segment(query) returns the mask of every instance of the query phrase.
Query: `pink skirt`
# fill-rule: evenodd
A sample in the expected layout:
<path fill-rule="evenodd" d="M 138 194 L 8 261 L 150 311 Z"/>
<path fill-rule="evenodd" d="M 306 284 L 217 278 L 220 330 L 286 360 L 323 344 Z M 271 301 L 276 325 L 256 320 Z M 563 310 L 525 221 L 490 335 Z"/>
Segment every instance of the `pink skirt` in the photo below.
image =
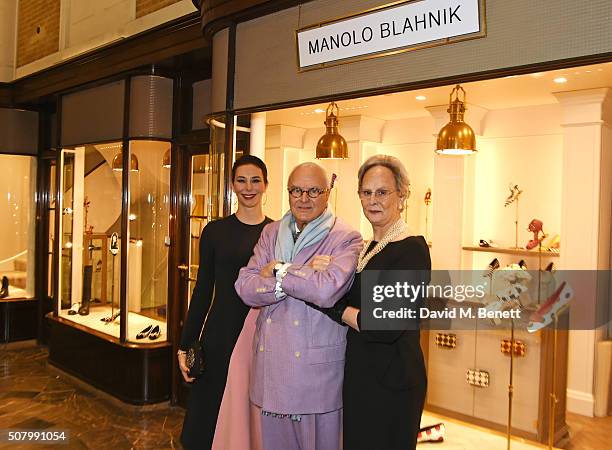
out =
<path fill-rule="evenodd" d="M 212 450 L 263 450 L 261 435 L 261 425 L 260 410 L 249 402 L 249 381 L 251 369 L 252 353 L 252 344 L 256 326 L 256 320 L 259 314 L 259 309 L 251 309 L 246 317 L 243 328 L 238 338 L 230 359 L 227 380 L 217 420 Z"/>

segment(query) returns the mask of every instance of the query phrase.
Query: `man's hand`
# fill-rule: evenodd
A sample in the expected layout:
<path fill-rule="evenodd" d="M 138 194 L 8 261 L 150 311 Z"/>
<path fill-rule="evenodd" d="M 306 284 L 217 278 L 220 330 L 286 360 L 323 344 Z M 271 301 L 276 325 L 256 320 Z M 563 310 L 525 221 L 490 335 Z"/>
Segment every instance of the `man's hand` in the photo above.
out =
<path fill-rule="evenodd" d="M 260 269 L 260 276 L 264 277 L 265 278 L 273 277 L 274 276 L 273 272 L 274 266 L 279 262 L 276 260 L 274 260 L 269 263 Z"/>
<path fill-rule="evenodd" d="M 179 367 L 185 381 L 189 383 L 193 382 L 196 378 L 189 377 L 189 369 L 186 364 L 186 354 L 182 353 L 178 353 L 178 359 Z"/>
<path fill-rule="evenodd" d="M 315 255 L 309 264 L 315 271 L 317 271 L 321 272 L 325 271 L 331 262 L 332 258 L 330 255 Z"/>

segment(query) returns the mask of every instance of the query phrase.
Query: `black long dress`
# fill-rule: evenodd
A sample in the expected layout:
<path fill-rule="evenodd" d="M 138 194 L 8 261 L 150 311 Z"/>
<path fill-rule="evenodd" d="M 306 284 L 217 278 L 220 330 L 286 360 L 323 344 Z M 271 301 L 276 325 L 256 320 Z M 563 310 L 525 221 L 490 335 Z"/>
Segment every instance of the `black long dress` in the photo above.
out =
<path fill-rule="evenodd" d="M 193 383 L 191 387 L 180 441 L 186 449 L 206 450 L 211 448 L 220 406 L 226 383 L 230 358 L 250 308 L 243 303 L 235 291 L 234 286 L 239 270 L 247 264 L 264 226 L 273 220 L 267 218 L 258 225 L 250 225 L 240 222 L 234 214 L 226 218 L 209 223 L 203 230 L 200 240 L 200 263 L 198 277 L 181 337 L 180 348 L 186 350 L 193 341 L 198 338 L 207 312 L 210 308 L 214 292 L 214 302 L 208 317 L 203 336 L 203 348 L 206 367 L 204 375 Z"/>
<path fill-rule="evenodd" d="M 415 448 L 427 386 L 425 366 L 419 340 L 419 331 L 358 331 L 348 328 L 343 395 L 343 430 L 344 450 L 409 450 Z M 390 243 L 369 261 L 364 270 L 419 270 L 423 282 L 428 283 L 431 264 L 428 246 L 422 235 Z M 361 308 L 361 274 L 357 274 L 353 285 L 346 298 L 349 306 Z M 374 246 L 372 241 L 370 249 Z"/>

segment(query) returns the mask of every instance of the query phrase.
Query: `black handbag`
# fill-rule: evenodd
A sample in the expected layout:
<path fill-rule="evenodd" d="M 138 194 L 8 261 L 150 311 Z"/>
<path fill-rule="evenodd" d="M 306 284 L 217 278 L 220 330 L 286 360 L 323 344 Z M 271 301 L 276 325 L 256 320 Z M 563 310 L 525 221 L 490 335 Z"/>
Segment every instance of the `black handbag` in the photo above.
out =
<path fill-rule="evenodd" d="M 189 369 L 189 376 L 196 379 L 204 374 L 205 365 L 202 342 L 198 339 L 193 342 L 189 347 L 186 353 L 186 364 Z"/>
<path fill-rule="evenodd" d="M 213 306 L 215 297 L 215 293 L 213 289 L 213 299 L 205 317 L 199 337 L 190 344 L 186 352 L 186 365 L 189 370 L 189 376 L 196 379 L 202 376 L 205 370 L 205 361 L 203 347 L 203 341 L 202 339 L 208 316 Z"/>

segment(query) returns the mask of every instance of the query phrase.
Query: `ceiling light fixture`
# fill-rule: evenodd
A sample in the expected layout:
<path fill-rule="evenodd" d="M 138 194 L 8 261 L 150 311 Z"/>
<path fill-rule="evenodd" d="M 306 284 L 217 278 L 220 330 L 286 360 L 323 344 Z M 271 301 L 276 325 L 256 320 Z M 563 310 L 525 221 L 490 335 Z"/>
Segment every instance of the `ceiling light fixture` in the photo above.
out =
<path fill-rule="evenodd" d="M 456 85 L 451 92 L 449 99 L 449 107 L 447 111 L 450 115 L 450 122 L 441 129 L 438 135 L 435 153 L 447 155 L 466 155 L 476 153 L 476 142 L 474 133 L 472 129 L 468 124 L 464 122 L 464 116 L 466 109 L 466 92 L 460 85 Z M 459 91 L 463 92 L 463 100 L 459 100 Z M 453 94 L 456 96 L 453 100 Z"/>
<path fill-rule="evenodd" d="M 123 154 L 120 150 L 114 157 L 112 161 L 112 171 L 123 171 Z M 130 171 L 137 172 L 139 171 L 139 165 L 137 157 L 132 153 L 130 156 Z"/>
<path fill-rule="evenodd" d="M 339 110 L 338 106 L 335 102 L 331 102 L 327 108 L 326 113 L 326 121 L 325 119 L 326 133 L 318 141 L 316 149 L 316 159 L 344 159 L 348 158 L 348 147 L 345 139 L 338 133 L 339 115 Z M 334 114 L 334 109 L 336 110 L 336 114 Z"/>
<path fill-rule="evenodd" d="M 428 97 L 421 95 L 419 95 L 415 97 L 417 101 L 425 101 L 427 98 Z"/>
<path fill-rule="evenodd" d="M 568 81 L 567 78 L 563 77 L 558 77 L 553 79 L 554 82 L 560 84 L 566 83 Z"/>

